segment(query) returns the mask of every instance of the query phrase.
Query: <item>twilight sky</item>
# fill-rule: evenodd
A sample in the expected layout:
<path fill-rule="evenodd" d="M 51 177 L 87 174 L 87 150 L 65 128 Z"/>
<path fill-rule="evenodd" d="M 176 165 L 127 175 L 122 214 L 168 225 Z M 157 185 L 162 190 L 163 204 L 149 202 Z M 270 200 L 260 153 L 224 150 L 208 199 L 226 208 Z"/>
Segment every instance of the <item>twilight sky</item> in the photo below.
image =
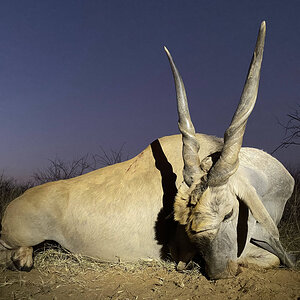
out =
<path fill-rule="evenodd" d="M 277 121 L 287 122 L 286 113 L 292 113 L 300 102 L 300 1 L 253 0 L 249 1 L 179 1 L 175 0 L 155 1 L 113 1 L 27 1 L 0 1 L 0 173 L 20 179 L 29 179 L 33 172 L 48 165 L 48 160 L 58 157 L 68 161 L 88 153 L 99 153 L 99 147 L 117 150 L 125 143 L 124 152 L 132 158 L 158 137 L 178 133 L 174 83 L 168 61 L 163 49 L 164 44 L 169 48 L 185 82 L 193 122 L 197 132 L 222 136 L 230 122 L 240 97 L 261 21 L 267 20 L 267 34 L 258 100 L 247 126 L 243 145 L 259 148 L 271 153 L 284 137 L 284 131 Z M 277 152 L 273 155 L 287 165 L 300 164 L 300 147 L 291 147 Z"/>

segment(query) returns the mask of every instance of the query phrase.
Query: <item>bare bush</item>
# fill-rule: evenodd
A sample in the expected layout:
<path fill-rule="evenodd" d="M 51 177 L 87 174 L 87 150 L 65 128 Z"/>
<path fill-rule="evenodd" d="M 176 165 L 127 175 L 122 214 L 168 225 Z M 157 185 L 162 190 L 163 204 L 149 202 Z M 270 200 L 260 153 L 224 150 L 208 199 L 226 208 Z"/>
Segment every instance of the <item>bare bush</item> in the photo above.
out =
<path fill-rule="evenodd" d="M 288 250 L 296 252 L 296 254 L 300 255 L 300 250 L 299 252 L 300 246 L 300 167 L 296 167 L 298 168 L 290 169 L 290 172 L 293 176 L 295 180 L 295 185 L 293 193 L 291 197 L 288 201 L 285 208 L 279 227 L 280 232 L 283 242 Z"/>
<path fill-rule="evenodd" d="M 100 147 L 100 154 L 95 154 L 93 157 L 95 166 L 102 167 L 111 165 L 122 162 L 123 161 L 129 158 L 128 157 L 124 157 L 124 145 L 126 144 L 124 144 L 116 151 L 111 149 L 110 152 L 108 152 L 102 147 Z"/>
<path fill-rule="evenodd" d="M 23 193 L 29 188 L 33 186 L 34 185 L 30 182 L 24 183 L 21 184 L 16 182 L 16 180 L 12 178 L 8 178 L 2 174 L 0 176 L 0 217 L 8 204 L 14 199 L 19 196 Z"/>
<path fill-rule="evenodd" d="M 49 160 L 50 164 L 49 166 L 42 170 L 39 170 L 33 174 L 33 178 L 35 183 L 39 184 L 66 179 L 72 178 L 84 174 L 92 169 L 90 162 L 88 161 L 89 155 L 86 155 L 78 159 L 75 159 L 69 162 L 63 160 L 59 158 L 55 158 L 54 160 Z"/>
<path fill-rule="evenodd" d="M 78 159 L 74 159 L 71 161 L 65 161 L 59 158 L 55 158 L 54 160 L 49 160 L 50 165 L 43 169 L 37 171 L 33 174 L 33 178 L 36 184 L 41 184 L 53 181 L 63 180 L 79 176 L 96 169 L 102 167 L 118 163 L 124 160 L 124 143 L 118 151 L 110 150 L 110 152 L 105 151 L 103 147 L 100 147 L 100 154 L 91 155 L 87 154 L 83 156 Z"/>
<path fill-rule="evenodd" d="M 287 115 L 289 119 L 288 118 L 288 122 L 285 125 L 279 122 L 279 123 L 285 130 L 285 136 L 281 144 L 273 150 L 272 154 L 277 151 L 277 150 L 282 148 L 286 148 L 292 145 L 300 146 L 300 104 L 299 106 L 298 104 L 299 108 L 297 109 L 292 113 Z"/>

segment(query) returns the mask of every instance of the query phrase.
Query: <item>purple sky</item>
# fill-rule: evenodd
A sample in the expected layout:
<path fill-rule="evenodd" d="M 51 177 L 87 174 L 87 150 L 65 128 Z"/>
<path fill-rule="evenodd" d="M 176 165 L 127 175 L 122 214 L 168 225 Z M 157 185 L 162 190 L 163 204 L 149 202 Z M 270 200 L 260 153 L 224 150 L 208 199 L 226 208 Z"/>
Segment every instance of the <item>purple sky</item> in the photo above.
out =
<path fill-rule="evenodd" d="M 267 35 L 258 100 L 247 126 L 244 145 L 255 147 L 271 152 L 283 139 L 284 131 L 277 121 L 286 122 L 286 114 L 292 112 L 300 102 L 300 1 L 178 1 L 174 0 L 156 1 L 28 1 L 1 1 L 0 12 L 0 172 L 21 179 L 29 179 L 33 172 L 48 165 L 48 160 L 57 157 L 68 160 L 90 153 L 99 153 L 99 147 L 117 150 L 125 142 L 125 151 L 130 157 L 136 155 L 155 139 L 162 136 L 178 133 L 174 84 L 168 61 L 163 50 L 164 44 L 169 48 L 185 82 L 193 122 L 198 132 L 222 136 L 230 121 L 240 97 L 261 20 L 267 21 Z M 274 154 L 284 163 L 290 165 L 300 162 L 300 148 L 290 147 Z"/>

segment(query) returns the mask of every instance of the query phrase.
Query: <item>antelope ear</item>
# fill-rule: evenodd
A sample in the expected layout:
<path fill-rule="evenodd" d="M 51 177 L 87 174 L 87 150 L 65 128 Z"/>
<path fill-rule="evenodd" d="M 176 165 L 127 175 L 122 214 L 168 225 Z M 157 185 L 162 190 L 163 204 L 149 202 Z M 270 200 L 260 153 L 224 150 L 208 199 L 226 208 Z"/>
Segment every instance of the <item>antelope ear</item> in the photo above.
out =
<path fill-rule="evenodd" d="M 183 181 L 178 190 L 177 194 L 175 198 L 174 209 L 174 217 L 175 221 L 177 221 L 182 225 L 186 225 L 190 214 L 190 207 L 188 207 L 189 201 L 189 188 L 184 181 Z"/>
<path fill-rule="evenodd" d="M 204 158 L 201 162 L 200 167 L 204 172 L 206 175 L 208 172 L 211 168 L 213 164 L 213 162 L 212 158 L 208 156 L 209 157 Z"/>
<path fill-rule="evenodd" d="M 273 238 L 279 239 L 279 234 L 278 229 L 270 215 L 263 204 L 256 191 L 254 187 L 249 183 L 247 179 L 240 176 L 237 184 L 233 185 L 233 188 L 236 195 L 247 205 L 251 212 L 254 218 L 260 223 Z"/>

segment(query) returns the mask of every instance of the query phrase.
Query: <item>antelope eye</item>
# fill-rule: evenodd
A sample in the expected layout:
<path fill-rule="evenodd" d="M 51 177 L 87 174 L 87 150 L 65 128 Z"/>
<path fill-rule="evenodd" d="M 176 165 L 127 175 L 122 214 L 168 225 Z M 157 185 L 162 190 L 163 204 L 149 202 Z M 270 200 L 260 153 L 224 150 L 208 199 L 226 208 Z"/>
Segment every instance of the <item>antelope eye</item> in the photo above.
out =
<path fill-rule="evenodd" d="M 233 212 L 233 208 L 228 214 L 226 214 L 223 220 L 223 221 L 228 219 L 232 216 Z"/>

